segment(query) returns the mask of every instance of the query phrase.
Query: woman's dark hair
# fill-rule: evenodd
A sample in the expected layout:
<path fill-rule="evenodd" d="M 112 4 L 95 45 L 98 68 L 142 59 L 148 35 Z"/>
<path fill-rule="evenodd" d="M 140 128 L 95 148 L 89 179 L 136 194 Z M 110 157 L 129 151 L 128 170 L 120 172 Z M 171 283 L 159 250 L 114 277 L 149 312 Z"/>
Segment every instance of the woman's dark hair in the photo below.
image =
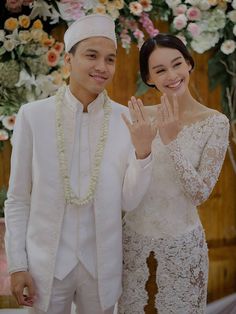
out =
<path fill-rule="evenodd" d="M 194 67 L 194 61 L 192 57 L 183 42 L 177 37 L 171 34 L 159 33 L 159 34 L 152 38 L 147 39 L 144 43 L 141 48 L 139 57 L 140 71 L 141 77 L 145 84 L 151 87 L 155 87 L 155 86 L 147 83 L 147 82 L 149 78 L 149 69 L 148 64 L 149 58 L 151 54 L 156 48 L 157 47 L 164 47 L 176 49 L 181 52 L 184 58 L 190 63 L 191 67 L 191 72 Z"/>

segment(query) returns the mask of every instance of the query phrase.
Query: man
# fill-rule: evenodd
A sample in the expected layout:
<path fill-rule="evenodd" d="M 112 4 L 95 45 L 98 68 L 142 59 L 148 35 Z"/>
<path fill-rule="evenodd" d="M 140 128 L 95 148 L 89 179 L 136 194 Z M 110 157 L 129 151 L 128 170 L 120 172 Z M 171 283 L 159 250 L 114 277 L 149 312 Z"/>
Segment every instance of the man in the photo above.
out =
<path fill-rule="evenodd" d="M 131 147 L 131 141 L 128 129 L 121 118 L 121 114 L 127 113 L 127 108 L 110 100 L 104 91 L 105 86 L 111 81 L 114 74 L 117 47 L 114 22 L 109 16 L 96 14 L 84 17 L 73 23 L 65 33 L 65 62 L 70 70 L 70 82 L 68 87 L 60 89 L 56 96 L 41 100 L 22 106 L 18 114 L 14 132 L 13 149 L 11 165 L 11 173 L 8 196 L 5 206 L 6 222 L 6 247 L 12 290 L 19 304 L 32 307 L 31 313 L 70 314 L 72 300 L 76 305 L 79 314 L 113 314 L 114 305 L 121 294 L 122 245 L 121 207 L 133 208 L 138 205 L 149 183 L 151 168 L 150 148 L 143 144 L 136 147 L 136 156 L 131 157 L 129 167 L 127 163 Z M 127 184 L 132 187 L 128 189 L 121 188 Z M 142 185 L 136 183 L 142 178 Z M 24 287 L 29 290 L 24 294 Z"/>

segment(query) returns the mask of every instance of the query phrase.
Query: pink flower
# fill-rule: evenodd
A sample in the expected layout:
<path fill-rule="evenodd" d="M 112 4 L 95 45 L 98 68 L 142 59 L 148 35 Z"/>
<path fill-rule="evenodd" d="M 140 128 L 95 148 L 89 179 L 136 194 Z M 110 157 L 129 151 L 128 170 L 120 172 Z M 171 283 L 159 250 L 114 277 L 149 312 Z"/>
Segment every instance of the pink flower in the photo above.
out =
<path fill-rule="evenodd" d="M 193 38 L 198 37 L 201 32 L 201 30 L 199 26 L 195 23 L 189 23 L 188 27 L 187 28 L 187 29 L 191 34 Z"/>
<path fill-rule="evenodd" d="M 183 29 L 187 24 L 187 19 L 185 15 L 183 14 L 179 14 L 181 15 L 176 16 L 173 21 L 173 24 L 176 29 L 179 30 Z"/>
<path fill-rule="evenodd" d="M 137 29 L 133 32 L 134 37 L 138 39 L 143 39 L 144 38 L 144 34 L 141 30 Z"/>
<path fill-rule="evenodd" d="M 156 29 L 154 27 L 153 23 L 149 17 L 147 13 L 142 13 L 142 14 L 139 20 L 142 25 L 145 29 L 151 38 L 152 37 L 153 37 L 159 33 L 160 32 Z"/>
<path fill-rule="evenodd" d="M 127 29 L 124 29 L 120 34 L 121 41 L 122 45 L 123 48 L 128 49 L 130 48 L 131 41 L 131 37 L 128 34 L 128 33 Z"/>
<path fill-rule="evenodd" d="M 173 14 L 176 16 L 182 14 L 184 14 L 186 12 L 187 8 L 187 6 L 183 4 L 182 4 L 178 6 L 173 8 Z"/>
<path fill-rule="evenodd" d="M 66 4 L 65 13 L 69 15 L 72 20 L 76 20 L 82 16 L 84 15 L 84 13 L 82 9 L 82 3 L 80 1 L 76 0 L 61 0 L 61 3 Z"/>
<path fill-rule="evenodd" d="M 193 21 L 198 20 L 202 19 L 201 18 L 201 11 L 196 7 L 192 7 L 188 9 L 186 13 L 187 16 L 189 20 Z"/>

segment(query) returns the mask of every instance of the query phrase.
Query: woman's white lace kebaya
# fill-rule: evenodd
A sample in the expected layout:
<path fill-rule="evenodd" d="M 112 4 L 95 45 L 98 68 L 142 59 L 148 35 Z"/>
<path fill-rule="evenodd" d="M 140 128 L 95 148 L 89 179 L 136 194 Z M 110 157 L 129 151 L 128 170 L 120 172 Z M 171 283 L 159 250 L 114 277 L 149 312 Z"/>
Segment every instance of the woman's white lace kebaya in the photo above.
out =
<path fill-rule="evenodd" d="M 56 95 L 56 125 L 57 147 L 58 151 L 60 172 L 63 180 L 64 191 L 65 197 L 66 202 L 70 204 L 75 204 L 79 206 L 83 206 L 87 204 L 93 200 L 98 180 L 99 175 L 106 142 L 107 140 L 109 123 L 111 111 L 110 100 L 105 91 L 104 92 L 104 103 L 103 107 L 104 113 L 104 117 L 102 126 L 100 130 L 100 137 L 97 145 L 93 163 L 92 167 L 92 171 L 89 184 L 88 190 L 85 196 L 81 198 L 77 197 L 71 188 L 70 179 L 69 173 L 68 162 L 66 158 L 65 145 L 65 138 L 62 120 L 62 110 L 65 91 L 66 87 L 62 86 L 58 91 Z"/>

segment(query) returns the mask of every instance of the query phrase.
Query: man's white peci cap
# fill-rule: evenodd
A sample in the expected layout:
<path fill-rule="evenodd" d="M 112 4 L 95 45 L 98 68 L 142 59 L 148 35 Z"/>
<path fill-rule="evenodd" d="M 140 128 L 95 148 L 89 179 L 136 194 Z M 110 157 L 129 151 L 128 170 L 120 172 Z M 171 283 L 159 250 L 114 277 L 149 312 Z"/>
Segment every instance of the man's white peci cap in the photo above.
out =
<path fill-rule="evenodd" d="M 85 39 L 92 37 L 105 37 L 111 39 L 115 44 L 117 49 L 117 43 L 115 31 L 115 24 L 113 20 L 109 15 L 97 14 L 92 14 L 90 15 L 84 16 L 72 23 L 66 31 L 64 35 L 65 51 L 69 52 L 72 47 L 77 43 Z"/>

